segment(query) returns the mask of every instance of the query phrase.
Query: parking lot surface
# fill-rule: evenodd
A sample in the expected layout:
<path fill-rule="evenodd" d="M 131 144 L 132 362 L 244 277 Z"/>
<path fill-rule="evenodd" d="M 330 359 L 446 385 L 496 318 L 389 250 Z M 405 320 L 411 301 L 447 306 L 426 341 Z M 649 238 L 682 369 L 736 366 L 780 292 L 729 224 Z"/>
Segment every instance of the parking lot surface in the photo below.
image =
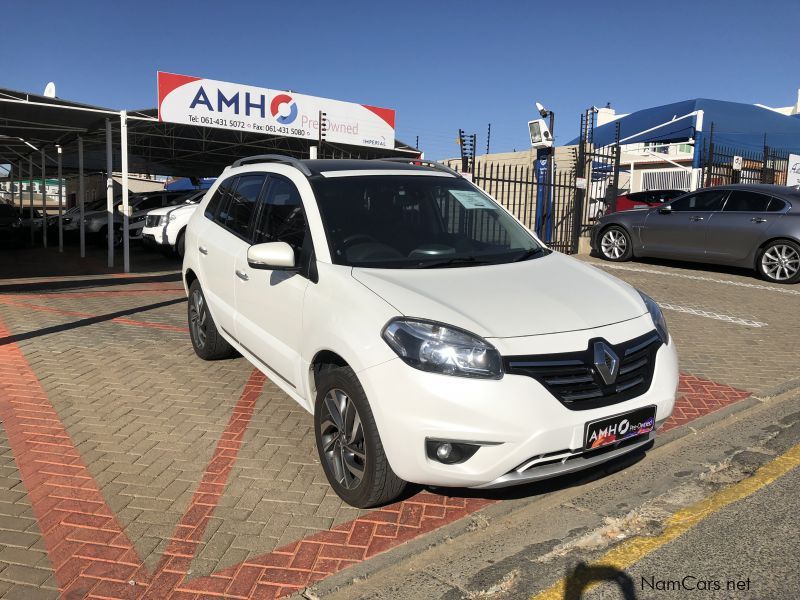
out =
<path fill-rule="evenodd" d="M 0 486 L 0 596 L 11 598 L 58 597 L 135 598 L 195 598 L 212 595 L 239 598 L 274 598 L 290 595 L 319 580 L 504 499 L 503 492 L 474 493 L 463 490 L 413 490 L 402 502 L 368 512 L 347 506 L 329 488 L 317 458 L 311 417 L 242 358 L 209 363 L 196 358 L 188 338 L 183 288 L 176 261 L 135 250 L 134 263 L 141 271 L 127 276 L 114 275 L 97 255 L 83 261 L 51 251 L 5 251 L 0 272 L 0 396 L 2 467 Z M 795 376 L 800 290 L 763 284 L 746 273 L 701 271 L 683 266 L 652 263 L 601 264 L 597 266 L 647 292 L 665 308 L 670 330 L 678 344 L 682 370 L 681 399 L 665 429 L 674 428 L 752 395 L 769 395 Z M 20 278 L 23 260 L 33 265 L 34 277 Z"/>

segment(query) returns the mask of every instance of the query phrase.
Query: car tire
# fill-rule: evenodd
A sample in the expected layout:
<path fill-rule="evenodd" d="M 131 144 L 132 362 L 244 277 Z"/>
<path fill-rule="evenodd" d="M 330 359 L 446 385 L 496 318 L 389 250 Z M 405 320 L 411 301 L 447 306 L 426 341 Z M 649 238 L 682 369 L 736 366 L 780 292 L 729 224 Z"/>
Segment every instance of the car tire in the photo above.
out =
<path fill-rule="evenodd" d="M 601 257 L 606 260 L 616 262 L 622 262 L 630 260 L 633 255 L 631 238 L 627 231 L 622 227 L 617 225 L 612 225 L 602 230 L 597 239 L 597 248 Z"/>
<path fill-rule="evenodd" d="M 332 488 L 346 503 L 359 508 L 368 508 L 392 502 L 400 496 L 407 484 L 393 472 L 384 451 L 371 408 L 362 387 L 355 374 L 348 366 L 325 371 L 319 376 L 314 416 L 317 449 L 324 472 Z"/>
<path fill-rule="evenodd" d="M 800 244 L 788 239 L 781 239 L 771 241 L 761 249 L 757 256 L 756 265 L 756 270 L 761 278 L 772 283 L 787 284 L 797 283 L 800 279 Z"/>
<path fill-rule="evenodd" d="M 191 342 L 197 356 L 204 360 L 217 360 L 232 357 L 235 353 L 233 347 L 222 337 L 217 328 L 210 312 L 199 281 L 195 279 L 190 286 L 187 311 Z"/>
<path fill-rule="evenodd" d="M 115 226 L 113 229 L 114 234 L 113 244 L 114 248 L 120 248 L 123 244 L 123 236 L 122 229 Z M 99 233 L 98 240 L 98 244 L 104 246 L 104 247 L 108 245 L 108 226 L 103 226 L 98 233 Z"/>
<path fill-rule="evenodd" d="M 183 259 L 185 252 L 185 230 L 181 230 L 178 235 L 175 246 L 175 253 L 179 258 Z"/>

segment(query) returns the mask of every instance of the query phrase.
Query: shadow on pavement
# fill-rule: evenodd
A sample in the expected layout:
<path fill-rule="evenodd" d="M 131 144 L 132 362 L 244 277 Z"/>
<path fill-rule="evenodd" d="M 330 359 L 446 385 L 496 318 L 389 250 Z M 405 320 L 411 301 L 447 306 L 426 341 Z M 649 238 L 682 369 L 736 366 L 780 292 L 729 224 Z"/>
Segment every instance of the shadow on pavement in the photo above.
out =
<path fill-rule="evenodd" d="M 57 240 L 46 249 L 36 245 L 20 248 L 0 247 L 0 279 L 47 278 L 122 274 L 123 253 L 121 248 L 115 249 L 113 268 L 107 266 L 107 249 L 87 244 L 85 257 L 80 257 L 79 247 L 71 244 L 65 244 L 63 252 L 59 252 Z M 138 244 L 130 247 L 130 272 L 136 274 L 179 271 L 181 266 L 180 261 L 156 251 L 151 251 Z"/>
<path fill-rule="evenodd" d="M 111 313 L 89 317 L 68 323 L 61 324 L 27 332 L 8 336 L 0 338 L 0 346 L 47 335 L 71 330 L 98 323 L 110 321 L 116 318 L 125 317 L 134 314 L 186 302 L 184 297 L 174 299 L 127 309 Z"/>
<path fill-rule="evenodd" d="M 54 291 L 70 289 L 92 288 L 106 286 L 121 286 L 129 284 L 168 282 L 181 282 L 182 278 L 179 272 L 151 275 L 81 279 L 57 279 L 29 282 L 0 284 L 0 293 L 18 293 L 44 291 Z"/>
<path fill-rule="evenodd" d="M 622 264 L 646 266 L 660 266 L 670 268 L 692 271 L 700 276 L 704 273 L 709 275 L 718 274 L 723 274 L 734 275 L 760 281 L 761 280 L 752 269 L 723 265 L 675 260 L 646 257 L 638 257 L 625 263 L 609 263 L 612 264 Z M 594 258 L 602 259 L 599 253 L 593 251 L 590 255 Z"/>
<path fill-rule="evenodd" d="M 607 565 L 589 565 L 581 561 L 565 575 L 565 581 L 564 600 L 581 600 L 584 591 L 594 584 L 606 581 L 616 583 L 619 589 L 621 596 L 624 600 L 636 600 L 635 584 L 629 575 L 613 566 Z"/>

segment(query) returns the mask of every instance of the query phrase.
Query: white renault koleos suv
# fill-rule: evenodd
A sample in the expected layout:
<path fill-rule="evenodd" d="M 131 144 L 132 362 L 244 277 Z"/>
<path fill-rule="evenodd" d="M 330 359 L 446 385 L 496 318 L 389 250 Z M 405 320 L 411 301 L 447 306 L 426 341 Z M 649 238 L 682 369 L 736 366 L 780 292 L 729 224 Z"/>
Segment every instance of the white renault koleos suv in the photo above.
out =
<path fill-rule="evenodd" d="M 352 506 L 366 507 L 394 500 L 408 482 L 438 486 L 489 488 L 521 484 L 586 468 L 652 445 L 656 427 L 672 413 L 678 381 L 677 355 L 657 303 L 632 287 L 584 263 L 548 249 L 500 205 L 466 179 L 439 164 L 416 161 L 299 160 L 271 155 L 239 160 L 226 169 L 202 201 L 187 225 L 183 268 L 192 344 L 200 358 L 217 359 L 238 351 L 313 415 L 321 464 L 333 489 Z"/>

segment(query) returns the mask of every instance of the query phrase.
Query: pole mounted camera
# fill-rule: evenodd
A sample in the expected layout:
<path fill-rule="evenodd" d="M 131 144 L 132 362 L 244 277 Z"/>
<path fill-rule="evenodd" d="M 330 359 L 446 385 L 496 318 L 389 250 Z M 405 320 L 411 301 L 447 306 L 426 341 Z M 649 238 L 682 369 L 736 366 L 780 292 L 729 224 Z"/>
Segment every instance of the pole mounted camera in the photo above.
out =
<path fill-rule="evenodd" d="M 528 123 L 531 145 L 533 149 L 539 149 L 552 148 L 553 144 L 553 137 L 551 132 L 551 128 L 545 120 L 549 117 L 551 124 L 553 120 L 553 112 L 548 110 L 540 103 L 536 101 L 535 106 L 542 118 L 530 121 Z"/>
<path fill-rule="evenodd" d="M 548 148 L 553 147 L 553 140 L 552 135 L 545 119 L 536 119 L 538 120 L 529 121 L 528 123 L 531 145 L 533 149 Z"/>

